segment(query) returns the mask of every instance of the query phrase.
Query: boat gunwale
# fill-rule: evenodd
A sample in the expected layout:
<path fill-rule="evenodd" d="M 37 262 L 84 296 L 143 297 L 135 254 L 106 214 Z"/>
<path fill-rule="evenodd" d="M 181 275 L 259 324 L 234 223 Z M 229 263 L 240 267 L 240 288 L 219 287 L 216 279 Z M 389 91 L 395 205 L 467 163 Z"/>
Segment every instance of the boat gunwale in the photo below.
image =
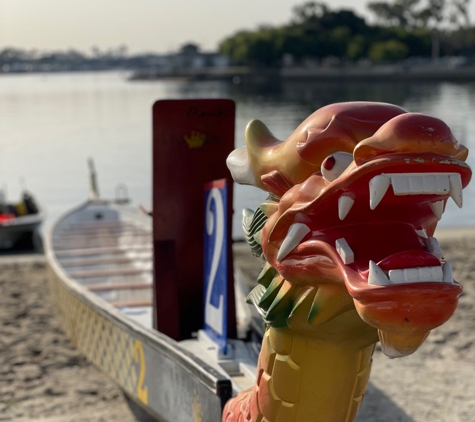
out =
<path fill-rule="evenodd" d="M 38 212 L 33 214 L 28 214 L 17 216 L 10 220 L 7 220 L 3 222 L 0 222 L 0 229 L 19 228 L 17 227 L 32 225 L 32 226 L 39 225 L 45 220 L 46 216 L 46 212 L 42 208 L 38 206 Z"/>
<path fill-rule="evenodd" d="M 125 316 L 116 308 L 87 288 L 68 276 L 56 258 L 55 253 L 52 247 L 54 230 L 63 219 L 95 203 L 105 204 L 109 206 L 116 204 L 102 200 L 97 201 L 88 200 L 61 215 L 49 229 L 45 239 L 45 255 L 48 263 L 55 274 L 63 285 L 82 302 L 121 330 L 131 332 L 152 349 L 170 359 L 179 365 L 185 370 L 194 375 L 221 400 L 222 406 L 232 393 L 232 385 L 231 380 L 203 361 L 198 357 L 180 346 L 178 342 L 158 331 L 144 327 L 135 321 Z"/>

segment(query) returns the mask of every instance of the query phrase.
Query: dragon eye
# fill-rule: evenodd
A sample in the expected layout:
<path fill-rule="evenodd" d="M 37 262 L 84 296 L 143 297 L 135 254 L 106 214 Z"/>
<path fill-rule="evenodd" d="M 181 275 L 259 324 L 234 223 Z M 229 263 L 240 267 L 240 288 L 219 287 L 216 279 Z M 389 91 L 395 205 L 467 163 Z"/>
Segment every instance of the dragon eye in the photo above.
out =
<path fill-rule="evenodd" d="M 333 168 L 336 162 L 335 158 L 333 155 L 329 155 L 324 161 L 323 160 L 322 167 L 329 171 Z"/>
<path fill-rule="evenodd" d="M 326 157 L 322 163 L 321 167 L 321 171 L 323 176 L 326 181 L 331 182 L 338 178 L 343 172 L 350 164 L 353 160 L 353 155 L 349 153 L 343 152 L 335 152 Z"/>

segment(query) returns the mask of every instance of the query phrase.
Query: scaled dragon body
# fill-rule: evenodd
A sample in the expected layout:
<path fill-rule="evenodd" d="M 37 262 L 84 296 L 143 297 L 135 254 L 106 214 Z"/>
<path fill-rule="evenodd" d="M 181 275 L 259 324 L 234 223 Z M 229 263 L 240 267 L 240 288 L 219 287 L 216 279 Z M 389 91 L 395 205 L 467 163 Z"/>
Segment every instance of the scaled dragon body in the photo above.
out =
<path fill-rule="evenodd" d="M 354 420 L 369 378 L 371 357 L 376 343 L 379 339 L 384 353 L 391 357 L 407 356 L 417 350 L 432 329 L 444 323 L 454 312 L 462 287 L 453 278 L 450 263 L 444 259 L 433 233 L 449 198 L 462 206 L 462 189 L 469 183 L 471 172 L 465 161 L 469 150 L 458 143 L 445 123 L 436 118 L 408 112 L 398 107 L 382 103 L 350 102 L 323 107 L 306 119 L 285 142 L 278 141 L 260 121 L 252 121 L 246 129 L 246 148 L 235 150 L 227 160 L 235 182 L 256 186 L 269 192 L 270 197 L 258 208 L 267 218 L 262 230 L 253 236 L 257 244 L 261 245 L 266 264 L 250 297 L 262 315 L 267 327 L 259 360 L 256 384 L 227 403 L 223 415 L 223 422 L 251 421 L 256 422 L 349 422 Z"/>

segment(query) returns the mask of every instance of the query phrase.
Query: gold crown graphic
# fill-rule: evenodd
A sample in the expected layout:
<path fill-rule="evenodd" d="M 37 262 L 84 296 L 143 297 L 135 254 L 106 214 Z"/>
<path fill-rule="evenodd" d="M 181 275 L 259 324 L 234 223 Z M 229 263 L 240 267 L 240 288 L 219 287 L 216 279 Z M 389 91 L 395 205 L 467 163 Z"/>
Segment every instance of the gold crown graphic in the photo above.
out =
<path fill-rule="evenodd" d="M 190 136 L 184 136 L 184 138 L 190 148 L 197 148 L 202 147 L 202 146 L 206 140 L 206 136 L 202 133 L 196 131 L 192 131 Z"/>

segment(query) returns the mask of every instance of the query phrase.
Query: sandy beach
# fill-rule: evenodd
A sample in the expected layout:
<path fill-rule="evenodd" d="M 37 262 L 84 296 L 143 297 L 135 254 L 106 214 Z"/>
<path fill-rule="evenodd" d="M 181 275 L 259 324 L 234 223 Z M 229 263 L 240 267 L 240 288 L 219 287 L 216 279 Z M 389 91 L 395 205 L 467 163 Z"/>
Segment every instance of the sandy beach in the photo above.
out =
<path fill-rule="evenodd" d="M 54 309 L 49 298 L 46 261 L 43 255 L 21 255 L 19 256 L 1 256 L 0 261 L 0 421 L 31 422 L 95 422 L 118 421 L 131 422 L 135 420 L 118 386 L 88 362 L 72 345 L 61 329 L 58 322 L 55 318 Z"/>
<path fill-rule="evenodd" d="M 43 255 L 0 256 L 0 421 L 31 422 L 131 422 L 139 420 L 130 409 L 126 400 L 118 386 L 88 362 L 74 349 L 56 321 L 47 286 L 47 267 Z M 455 277 L 465 288 L 455 314 L 447 323 L 433 332 L 416 354 L 402 359 L 389 360 L 377 349 L 367 395 L 357 418 L 357 422 L 475 422 L 475 319 L 473 315 L 475 308 L 475 228 L 436 232 L 445 257 L 452 261 Z M 254 277 L 260 272 L 261 262 L 241 250 L 235 252 L 236 261 L 247 277 Z"/>

